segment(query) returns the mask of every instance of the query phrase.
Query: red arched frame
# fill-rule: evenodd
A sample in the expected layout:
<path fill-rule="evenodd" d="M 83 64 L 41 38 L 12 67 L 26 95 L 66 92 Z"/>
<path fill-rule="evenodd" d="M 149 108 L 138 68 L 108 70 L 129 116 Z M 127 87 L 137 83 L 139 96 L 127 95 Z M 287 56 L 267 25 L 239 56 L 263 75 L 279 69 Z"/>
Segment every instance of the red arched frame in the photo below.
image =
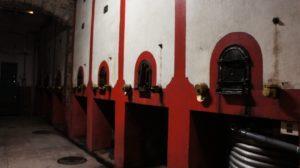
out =
<path fill-rule="evenodd" d="M 99 64 L 98 75 L 98 84 L 99 86 L 100 75 L 101 69 L 104 68 L 106 72 L 106 79 L 107 83 L 105 84 L 109 84 L 109 73 L 110 75 L 109 71 L 109 67 L 106 61 L 102 61 L 100 65 Z"/>
<path fill-rule="evenodd" d="M 216 45 L 213 51 L 210 64 L 210 86 L 213 91 L 217 90 L 216 89 L 218 77 L 218 61 L 223 51 L 228 47 L 234 45 L 239 45 L 245 48 L 248 52 L 252 62 L 251 71 L 251 79 L 252 89 L 254 90 L 258 90 L 262 89 L 263 83 L 263 65 L 262 54 L 261 49 L 258 43 L 255 39 L 254 37 L 247 33 L 241 32 L 235 32 L 228 34 L 221 39 Z"/>
<path fill-rule="evenodd" d="M 156 85 L 157 67 L 155 59 L 151 53 L 147 51 L 146 51 L 142 53 L 141 53 L 135 65 L 135 70 L 134 74 L 135 72 L 134 83 L 134 84 L 137 89 L 138 81 L 138 76 L 139 66 L 141 63 L 141 62 L 145 60 L 149 62 L 152 69 L 152 79 L 151 83 L 153 87 L 154 86 Z"/>

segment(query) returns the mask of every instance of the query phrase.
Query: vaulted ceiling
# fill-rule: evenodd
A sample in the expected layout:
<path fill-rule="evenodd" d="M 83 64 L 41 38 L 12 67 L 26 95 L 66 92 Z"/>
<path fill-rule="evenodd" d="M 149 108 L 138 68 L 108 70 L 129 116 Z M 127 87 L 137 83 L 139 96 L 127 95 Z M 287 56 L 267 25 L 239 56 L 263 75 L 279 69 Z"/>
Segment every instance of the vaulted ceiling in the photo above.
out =
<path fill-rule="evenodd" d="M 1 10 L 0 8 L 0 33 L 19 34 L 32 34 L 37 32 L 50 21 L 51 17 L 48 16 L 43 14 L 36 14 L 38 13 L 32 14 L 27 13 L 24 11 L 19 11 L 3 9 Z"/>
<path fill-rule="evenodd" d="M 55 17 L 58 20 L 64 24 L 70 26 L 74 25 L 73 24 L 74 18 L 73 20 L 75 5 L 75 0 L 1 0 L 0 3 L 0 8 L 2 9 L 19 12 L 23 12 L 25 11 L 32 10 L 38 13 Z"/>

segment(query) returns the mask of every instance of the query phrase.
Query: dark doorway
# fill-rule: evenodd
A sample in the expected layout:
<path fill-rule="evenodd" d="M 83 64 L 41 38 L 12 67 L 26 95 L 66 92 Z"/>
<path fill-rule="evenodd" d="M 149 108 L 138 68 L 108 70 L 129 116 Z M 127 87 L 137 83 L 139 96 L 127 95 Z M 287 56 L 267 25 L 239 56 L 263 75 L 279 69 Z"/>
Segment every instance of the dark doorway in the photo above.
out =
<path fill-rule="evenodd" d="M 2 62 L 1 65 L 1 82 L 0 93 L 1 91 L 0 98 L 0 115 L 14 115 L 18 114 L 19 100 L 19 94 L 18 90 L 19 86 L 17 80 L 17 75 L 18 67 L 17 63 L 10 63 Z"/>
<path fill-rule="evenodd" d="M 125 141 L 125 167 L 135 168 L 148 167 L 158 167 L 162 168 L 167 167 L 167 148 L 168 126 L 168 109 L 164 107 L 150 106 L 131 103 L 126 104 L 126 112 Z"/>

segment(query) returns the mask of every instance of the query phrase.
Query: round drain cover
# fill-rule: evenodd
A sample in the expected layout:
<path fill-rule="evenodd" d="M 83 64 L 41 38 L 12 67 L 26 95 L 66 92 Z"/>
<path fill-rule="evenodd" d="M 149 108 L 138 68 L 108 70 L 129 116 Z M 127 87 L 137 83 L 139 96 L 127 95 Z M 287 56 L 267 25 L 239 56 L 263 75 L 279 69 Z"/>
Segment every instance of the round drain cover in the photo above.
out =
<path fill-rule="evenodd" d="M 38 131 L 34 131 L 31 133 L 36 134 L 51 134 L 52 132 L 48 130 L 36 130 Z"/>
<path fill-rule="evenodd" d="M 59 164 L 70 165 L 76 165 L 85 163 L 87 160 L 87 159 L 83 157 L 71 156 L 67 156 L 69 157 L 64 157 L 57 160 L 57 161 Z"/>

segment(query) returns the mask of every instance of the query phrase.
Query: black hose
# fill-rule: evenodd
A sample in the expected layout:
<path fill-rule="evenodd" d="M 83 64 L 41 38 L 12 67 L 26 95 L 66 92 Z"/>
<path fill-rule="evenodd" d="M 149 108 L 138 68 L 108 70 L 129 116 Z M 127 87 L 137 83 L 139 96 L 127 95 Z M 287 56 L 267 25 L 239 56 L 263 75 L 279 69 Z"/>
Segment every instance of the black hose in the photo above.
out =
<path fill-rule="evenodd" d="M 232 129 L 234 132 L 233 139 L 233 143 L 230 151 L 229 158 L 229 168 L 298 168 L 299 164 L 299 155 L 296 151 L 298 146 L 281 141 L 277 140 L 261 135 L 237 129 L 237 130 Z"/>
<path fill-rule="evenodd" d="M 233 129 L 231 130 L 246 138 L 248 138 L 256 141 L 262 143 L 274 146 L 275 147 L 290 151 L 294 153 L 295 153 L 300 156 L 300 147 L 296 145 L 292 144 L 279 140 L 271 138 L 261 135 L 254 133 L 249 132 L 244 130 L 239 130 Z"/>

